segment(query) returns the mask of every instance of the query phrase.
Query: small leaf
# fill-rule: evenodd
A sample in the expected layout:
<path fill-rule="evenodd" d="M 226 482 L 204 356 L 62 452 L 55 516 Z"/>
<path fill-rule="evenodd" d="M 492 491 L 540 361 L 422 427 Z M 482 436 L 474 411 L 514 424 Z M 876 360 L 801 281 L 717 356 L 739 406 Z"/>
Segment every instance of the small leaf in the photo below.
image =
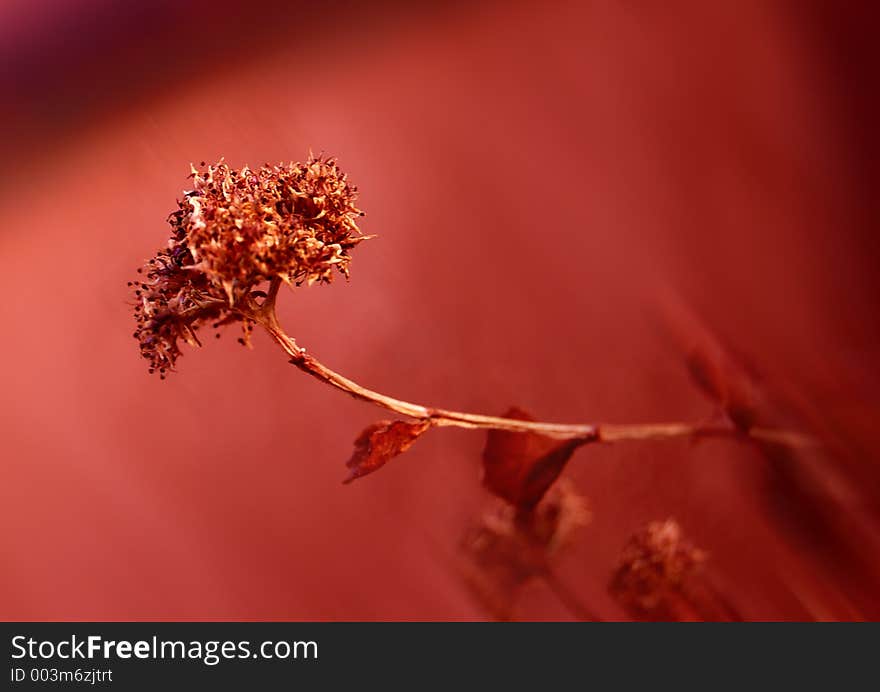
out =
<path fill-rule="evenodd" d="M 354 442 L 355 450 L 346 465 L 350 470 L 350 475 L 343 482 L 348 484 L 355 479 L 376 471 L 394 457 L 406 451 L 432 424 L 426 420 L 414 422 L 383 420 L 366 427 Z"/>
<path fill-rule="evenodd" d="M 769 402 L 759 375 L 741 354 L 737 353 L 716 334 L 704 320 L 682 303 L 668 300 L 664 308 L 666 324 L 684 353 L 688 370 L 694 382 L 721 410 L 738 429 L 747 431 L 767 417 Z"/>
<path fill-rule="evenodd" d="M 760 416 L 760 404 L 763 398 L 756 377 L 732 357 L 729 353 L 712 345 L 701 344 L 694 348 L 686 357 L 686 363 L 690 374 L 696 384 L 714 401 L 718 404 L 729 419 L 742 431 L 749 431 Z"/>
<path fill-rule="evenodd" d="M 488 433 L 486 446 L 483 453 L 483 483 L 490 491 L 518 508 L 526 510 L 532 509 L 556 480 L 574 451 L 588 440 L 558 440 L 535 433 L 517 433 L 493 430 Z M 504 417 L 530 421 L 535 419 L 524 411 L 515 407 L 505 412 Z"/>

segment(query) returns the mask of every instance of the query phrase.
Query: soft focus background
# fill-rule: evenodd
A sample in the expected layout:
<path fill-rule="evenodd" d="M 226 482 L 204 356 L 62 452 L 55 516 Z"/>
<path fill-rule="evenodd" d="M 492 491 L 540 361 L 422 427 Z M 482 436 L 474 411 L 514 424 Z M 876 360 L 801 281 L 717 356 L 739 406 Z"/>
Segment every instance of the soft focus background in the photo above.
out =
<path fill-rule="evenodd" d="M 515 403 L 549 420 L 635 422 L 707 419 L 715 409 L 689 376 L 685 358 L 696 350 L 756 372 L 768 420 L 822 435 L 834 454 L 777 457 L 731 441 L 634 443 L 583 449 L 565 471 L 591 504 L 594 519 L 559 565 L 559 576 L 602 618 L 626 617 L 605 589 L 623 544 L 644 523 L 673 516 L 708 556 L 714 583 L 747 619 L 880 618 L 880 342 L 874 72 L 869 24 L 853 4 L 672 2 L 284 3 L 4 0 L 0 5 L 0 340 L 0 437 L 2 441 L 0 619 L 478 619 L 488 616 L 464 586 L 455 564 L 458 538 L 489 500 L 478 481 L 482 433 L 434 432 L 382 471 L 348 487 L 340 484 L 353 439 L 363 426 L 386 415 L 301 375 L 262 334 L 248 352 L 231 335 L 185 356 L 167 382 L 148 376 L 135 344 L 126 280 L 167 238 L 165 219 L 188 182 L 189 162 L 225 158 L 234 166 L 304 158 L 310 149 L 333 153 L 360 188 L 365 231 L 381 237 L 357 248 L 351 281 L 284 294 L 281 317 L 297 339 L 324 362 L 373 388 L 425 403 L 496 414 Z M 539 583 L 522 593 L 520 618 L 571 617 Z"/>

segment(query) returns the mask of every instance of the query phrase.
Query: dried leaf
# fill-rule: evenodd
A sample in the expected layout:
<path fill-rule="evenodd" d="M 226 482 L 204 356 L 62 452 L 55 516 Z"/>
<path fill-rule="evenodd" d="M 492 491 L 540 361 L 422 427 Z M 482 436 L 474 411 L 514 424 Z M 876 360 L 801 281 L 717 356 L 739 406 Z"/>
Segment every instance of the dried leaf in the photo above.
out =
<path fill-rule="evenodd" d="M 687 367 L 694 382 L 721 410 L 736 427 L 746 432 L 756 424 L 767 425 L 767 414 L 772 412 L 763 384 L 757 372 L 742 355 L 737 353 L 716 334 L 704 320 L 679 300 L 669 298 L 663 305 L 666 325 L 684 353 Z"/>
<path fill-rule="evenodd" d="M 491 492 L 517 507 L 526 510 L 534 508 L 557 478 L 575 449 L 587 440 L 558 440 L 534 433 L 517 433 L 493 430 L 488 433 L 486 446 L 483 453 L 483 483 Z M 505 412 L 504 417 L 530 421 L 535 419 L 524 411 L 515 407 Z"/>
<path fill-rule="evenodd" d="M 350 470 L 350 474 L 343 483 L 349 483 L 355 479 L 376 471 L 394 457 L 406 451 L 431 425 L 430 421 L 422 421 L 414 422 L 383 420 L 366 427 L 354 442 L 355 450 L 346 465 Z"/>
<path fill-rule="evenodd" d="M 733 360 L 728 352 L 723 351 L 714 344 L 699 344 L 690 351 L 686 358 L 687 367 L 695 383 L 713 400 L 718 404 L 727 416 L 740 430 L 747 431 L 756 423 L 762 398 L 758 383 L 752 374 Z"/>

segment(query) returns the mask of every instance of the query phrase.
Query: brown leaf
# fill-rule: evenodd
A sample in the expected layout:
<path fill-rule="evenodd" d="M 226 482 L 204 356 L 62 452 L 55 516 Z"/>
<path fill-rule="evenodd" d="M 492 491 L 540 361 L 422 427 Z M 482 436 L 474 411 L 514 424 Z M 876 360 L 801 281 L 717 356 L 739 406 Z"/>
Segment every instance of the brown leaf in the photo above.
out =
<path fill-rule="evenodd" d="M 394 457 L 406 451 L 432 424 L 428 421 L 414 422 L 383 420 L 366 427 L 354 442 L 355 450 L 346 465 L 352 471 L 343 483 L 349 483 L 355 479 L 376 471 Z"/>
<path fill-rule="evenodd" d="M 486 446 L 483 453 L 483 484 L 493 493 L 520 509 L 529 510 L 537 504 L 557 478 L 575 449 L 587 440 L 558 440 L 535 433 L 517 433 L 493 430 L 488 433 Z M 503 417 L 521 420 L 535 420 L 531 415 L 513 406 Z"/>
<path fill-rule="evenodd" d="M 705 321 L 679 300 L 669 298 L 663 306 L 666 325 L 684 353 L 688 370 L 694 382 L 721 410 L 738 429 L 747 431 L 757 424 L 768 425 L 769 402 L 759 375 L 744 357 L 723 341 Z"/>
<path fill-rule="evenodd" d="M 730 354 L 714 344 L 703 343 L 695 346 L 686 357 L 686 364 L 693 380 L 708 396 L 718 404 L 727 416 L 740 430 L 747 431 L 753 427 L 760 416 L 760 407 L 763 397 L 755 377 L 732 358 Z"/>

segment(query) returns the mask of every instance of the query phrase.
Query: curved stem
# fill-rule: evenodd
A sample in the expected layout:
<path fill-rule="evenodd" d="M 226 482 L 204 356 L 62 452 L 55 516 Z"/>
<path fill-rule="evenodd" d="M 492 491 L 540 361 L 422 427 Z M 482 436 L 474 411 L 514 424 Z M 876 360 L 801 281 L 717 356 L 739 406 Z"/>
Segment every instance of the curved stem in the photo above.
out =
<path fill-rule="evenodd" d="M 683 423 L 633 424 L 629 425 L 597 424 L 565 424 L 520 420 L 430 407 L 395 398 L 367 388 L 336 372 L 308 354 L 282 329 L 275 311 L 275 301 L 280 283 L 276 278 L 270 287 L 269 294 L 260 308 L 242 313 L 264 327 L 268 333 L 290 357 L 290 362 L 304 372 L 345 392 L 355 398 L 408 417 L 430 421 L 435 426 L 450 426 L 472 429 L 490 429 L 521 433 L 535 433 L 558 439 L 588 442 L 605 442 L 675 438 L 726 437 L 741 438 L 793 447 L 815 446 L 816 442 L 807 436 L 789 431 L 757 428 L 744 432 L 730 425 L 698 425 Z"/>
<path fill-rule="evenodd" d="M 394 398 L 367 388 L 332 370 L 308 354 L 281 328 L 273 313 L 267 313 L 267 320 L 262 323 L 269 334 L 291 358 L 291 363 L 319 380 L 337 387 L 355 398 L 375 404 L 397 413 L 414 418 L 431 420 L 436 426 L 454 426 L 466 428 L 486 428 L 519 432 L 538 432 L 545 435 L 567 439 L 594 439 L 597 435 L 597 428 L 592 425 L 574 425 L 543 423 L 468 413 L 430 407 Z"/>
<path fill-rule="evenodd" d="M 276 277 L 271 280 L 266 298 L 265 299 L 262 307 L 265 312 L 274 316 L 274 309 L 277 297 L 282 281 L 280 278 Z"/>

